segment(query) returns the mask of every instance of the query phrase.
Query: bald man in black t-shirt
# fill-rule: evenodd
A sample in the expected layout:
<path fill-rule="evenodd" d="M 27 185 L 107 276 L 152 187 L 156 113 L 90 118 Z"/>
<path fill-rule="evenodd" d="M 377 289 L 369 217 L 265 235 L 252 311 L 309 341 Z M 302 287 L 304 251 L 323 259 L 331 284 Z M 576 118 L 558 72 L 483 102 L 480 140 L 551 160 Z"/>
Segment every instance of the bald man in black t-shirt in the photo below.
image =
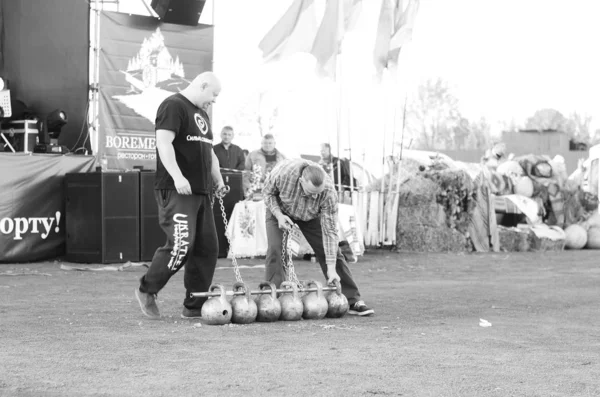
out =
<path fill-rule="evenodd" d="M 186 290 L 182 318 L 197 318 L 206 299 L 190 297 L 191 292 L 207 291 L 212 282 L 218 254 L 218 242 L 211 203 L 211 196 L 215 185 L 217 194 L 224 194 L 225 188 L 219 169 L 219 162 L 212 149 L 213 135 L 207 111 L 220 92 L 220 83 L 213 73 L 208 72 L 200 75 L 184 90 L 165 99 L 157 110 L 156 127 L 157 166 L 155 184 L 155 198 L 158 204 L 159 222 L 167 237 L 167 243 L 156 251 L 149 269 L 140 281 L 140 286 L 134 290 L 143 314 L 154 319 L 161 318 L 156 303 L 156 295 L 185 263 L 184 285 Z"/>

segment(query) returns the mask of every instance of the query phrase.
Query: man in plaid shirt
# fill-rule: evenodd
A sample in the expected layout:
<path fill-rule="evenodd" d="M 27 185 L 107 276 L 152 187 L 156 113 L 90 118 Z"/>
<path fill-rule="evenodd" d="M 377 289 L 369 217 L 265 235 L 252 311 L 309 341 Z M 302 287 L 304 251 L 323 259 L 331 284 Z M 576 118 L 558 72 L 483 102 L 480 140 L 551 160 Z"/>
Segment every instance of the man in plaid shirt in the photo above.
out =
<path fill-rule="evenodd" d="M 279 162 L 271 172 L 265 182 L 262 191 L 266 206 L 266 224 L 268 244 L 266 259 L 266 280 L 272 282 L 278 287 L 284 279 L 284 270 L 281 256 L 282 248 L 283 230 L 290 230 L 295 223 L 297 225 L 312 248 L 328 283 L 336 279 L 341 283 L 343 293 L 347 298 L 350 305 L 349 314 L 365 316 L 374 314 L 374 310 L 369 308 L 361 299 L 359 291 L 345 260 L 338 246 L 338 207 L 337 194 L 330 178 L 318 164 L 307 160 L 292 159 Z"/>

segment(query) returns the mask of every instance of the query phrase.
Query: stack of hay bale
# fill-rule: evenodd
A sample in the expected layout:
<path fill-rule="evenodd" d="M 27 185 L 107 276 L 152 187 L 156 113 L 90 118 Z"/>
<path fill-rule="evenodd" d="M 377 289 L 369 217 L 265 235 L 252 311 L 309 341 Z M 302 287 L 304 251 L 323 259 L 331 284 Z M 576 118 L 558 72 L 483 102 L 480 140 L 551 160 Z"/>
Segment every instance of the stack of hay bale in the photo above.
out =
<path fill-rule="evenodd" d="M 472 245 L 466 232 L 468 215 L 468 208 L 470 200 L 467 196 L 472 194 L 472 186 L 459 186 L 471 180 L 462 170 L 431 170 L 415 174 L 406 180 L 399 188 L 399 201 L 397 231 L 397 249 L 404 251 L 429 252 L 461 252 L 472 251 Z"/>

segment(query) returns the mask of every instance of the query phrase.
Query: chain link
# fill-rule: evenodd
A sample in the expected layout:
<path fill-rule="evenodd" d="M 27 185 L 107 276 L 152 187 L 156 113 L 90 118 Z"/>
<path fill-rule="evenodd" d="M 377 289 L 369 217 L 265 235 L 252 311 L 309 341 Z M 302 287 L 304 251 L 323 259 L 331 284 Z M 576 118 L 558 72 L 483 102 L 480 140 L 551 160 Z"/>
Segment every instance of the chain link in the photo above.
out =
<path fill-rule="evenodd" d="M 219 203 L 223 220 L 225 232 L 225 235 L 229 244 L 231 253 L 232 261 L 234 268 L 235 277 L 237 282 L 243 283 L 243 281 L 235 255 L 235 254 L 231 248 L 232 247 L 231 242 L 230 236 L 227 232 L 228 224 L 227 217 L 222 196 L 217 196 Z"/>
<path fill-rule="evenodd" d="M 283 266 L 286 272 L 288 281 L 295 283 L 300 291 L 304 290 L 304 286 L 302 282 L 300 282 L 295 272 L 292 256 L 293 256 L 291 248 L 288 243 L 290 234 L 288 230 L 283 232 L 281 257 Z M 228 224 L 227 217 L 222 196 L 217 195 L 223 220 L 226 238 L 230 247 L 230 251 L 236 279 L 236 282 L 243 283 L 243 281 L 235 255 L 232 249 L 231 238 L 227 232 Z M 214 196 L 211 196 L 211 207 L 214 203 Z"/>
<path fill-rule="evenodd" d="M 292 252 L 289 246 L 289 242 L 290 232 L 286 230 L 283 232 L 282 247 L 282 251 L 281 256 L 283 267 L 286 272 L 288 281 L 295 283 L 298 287 L 298 290 L 301 291 L 304 289 L 304 285 L 299 281 L 296 274 L 292 258 Z"/>

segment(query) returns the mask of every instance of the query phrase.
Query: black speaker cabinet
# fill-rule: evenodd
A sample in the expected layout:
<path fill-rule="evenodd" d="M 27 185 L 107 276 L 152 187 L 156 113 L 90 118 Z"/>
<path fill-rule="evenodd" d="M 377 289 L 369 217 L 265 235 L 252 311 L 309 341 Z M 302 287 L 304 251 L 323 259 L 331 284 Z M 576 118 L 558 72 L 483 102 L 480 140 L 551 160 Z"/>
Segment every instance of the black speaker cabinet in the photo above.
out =
<path fill-rule="evenodd" d="M 223 177 L 224 183 L 230 187 L 230 192 L 224 197 L 223 202 L 228 222 L 229 221 L 236 203 L 240 201 L 244 200 L 243 186 L 242 173 L 220 170 Z M 229 246 L 225 233 L 225 227 L 219 201 L 215 199 L 213 210 L 219 245 L 219 258 L 227 257 Z"/>
<path fill-rule="evenodd" d="M 142 171 L 140 174 L 140 261 L 151 261 L 155 252 L 158 248 L 166 243 L 166 236 L 159 224 L 158 215 L 158 207 L 155 199 L 154 192 L 155 171 L 150 172 Z"/>
<path fill-rule="evenodd" d="M 207 0 L 151 0 L 151 6 L 163 22 L 183 25 L 196 26 L 198 22 L 205 4 Z"/>
<path fill-rule="evenodd" d="M 139 172 L 115 173 L 90 172 L 92 173 L 70 173 L 65 175 L 65 187 L 66 209 L 65 219 L 66 225 L 66 260 L 71 262 L 84 263 L 123 263 L 129 261 L 139 261 L 140 256 L 139 187 Z"/>

